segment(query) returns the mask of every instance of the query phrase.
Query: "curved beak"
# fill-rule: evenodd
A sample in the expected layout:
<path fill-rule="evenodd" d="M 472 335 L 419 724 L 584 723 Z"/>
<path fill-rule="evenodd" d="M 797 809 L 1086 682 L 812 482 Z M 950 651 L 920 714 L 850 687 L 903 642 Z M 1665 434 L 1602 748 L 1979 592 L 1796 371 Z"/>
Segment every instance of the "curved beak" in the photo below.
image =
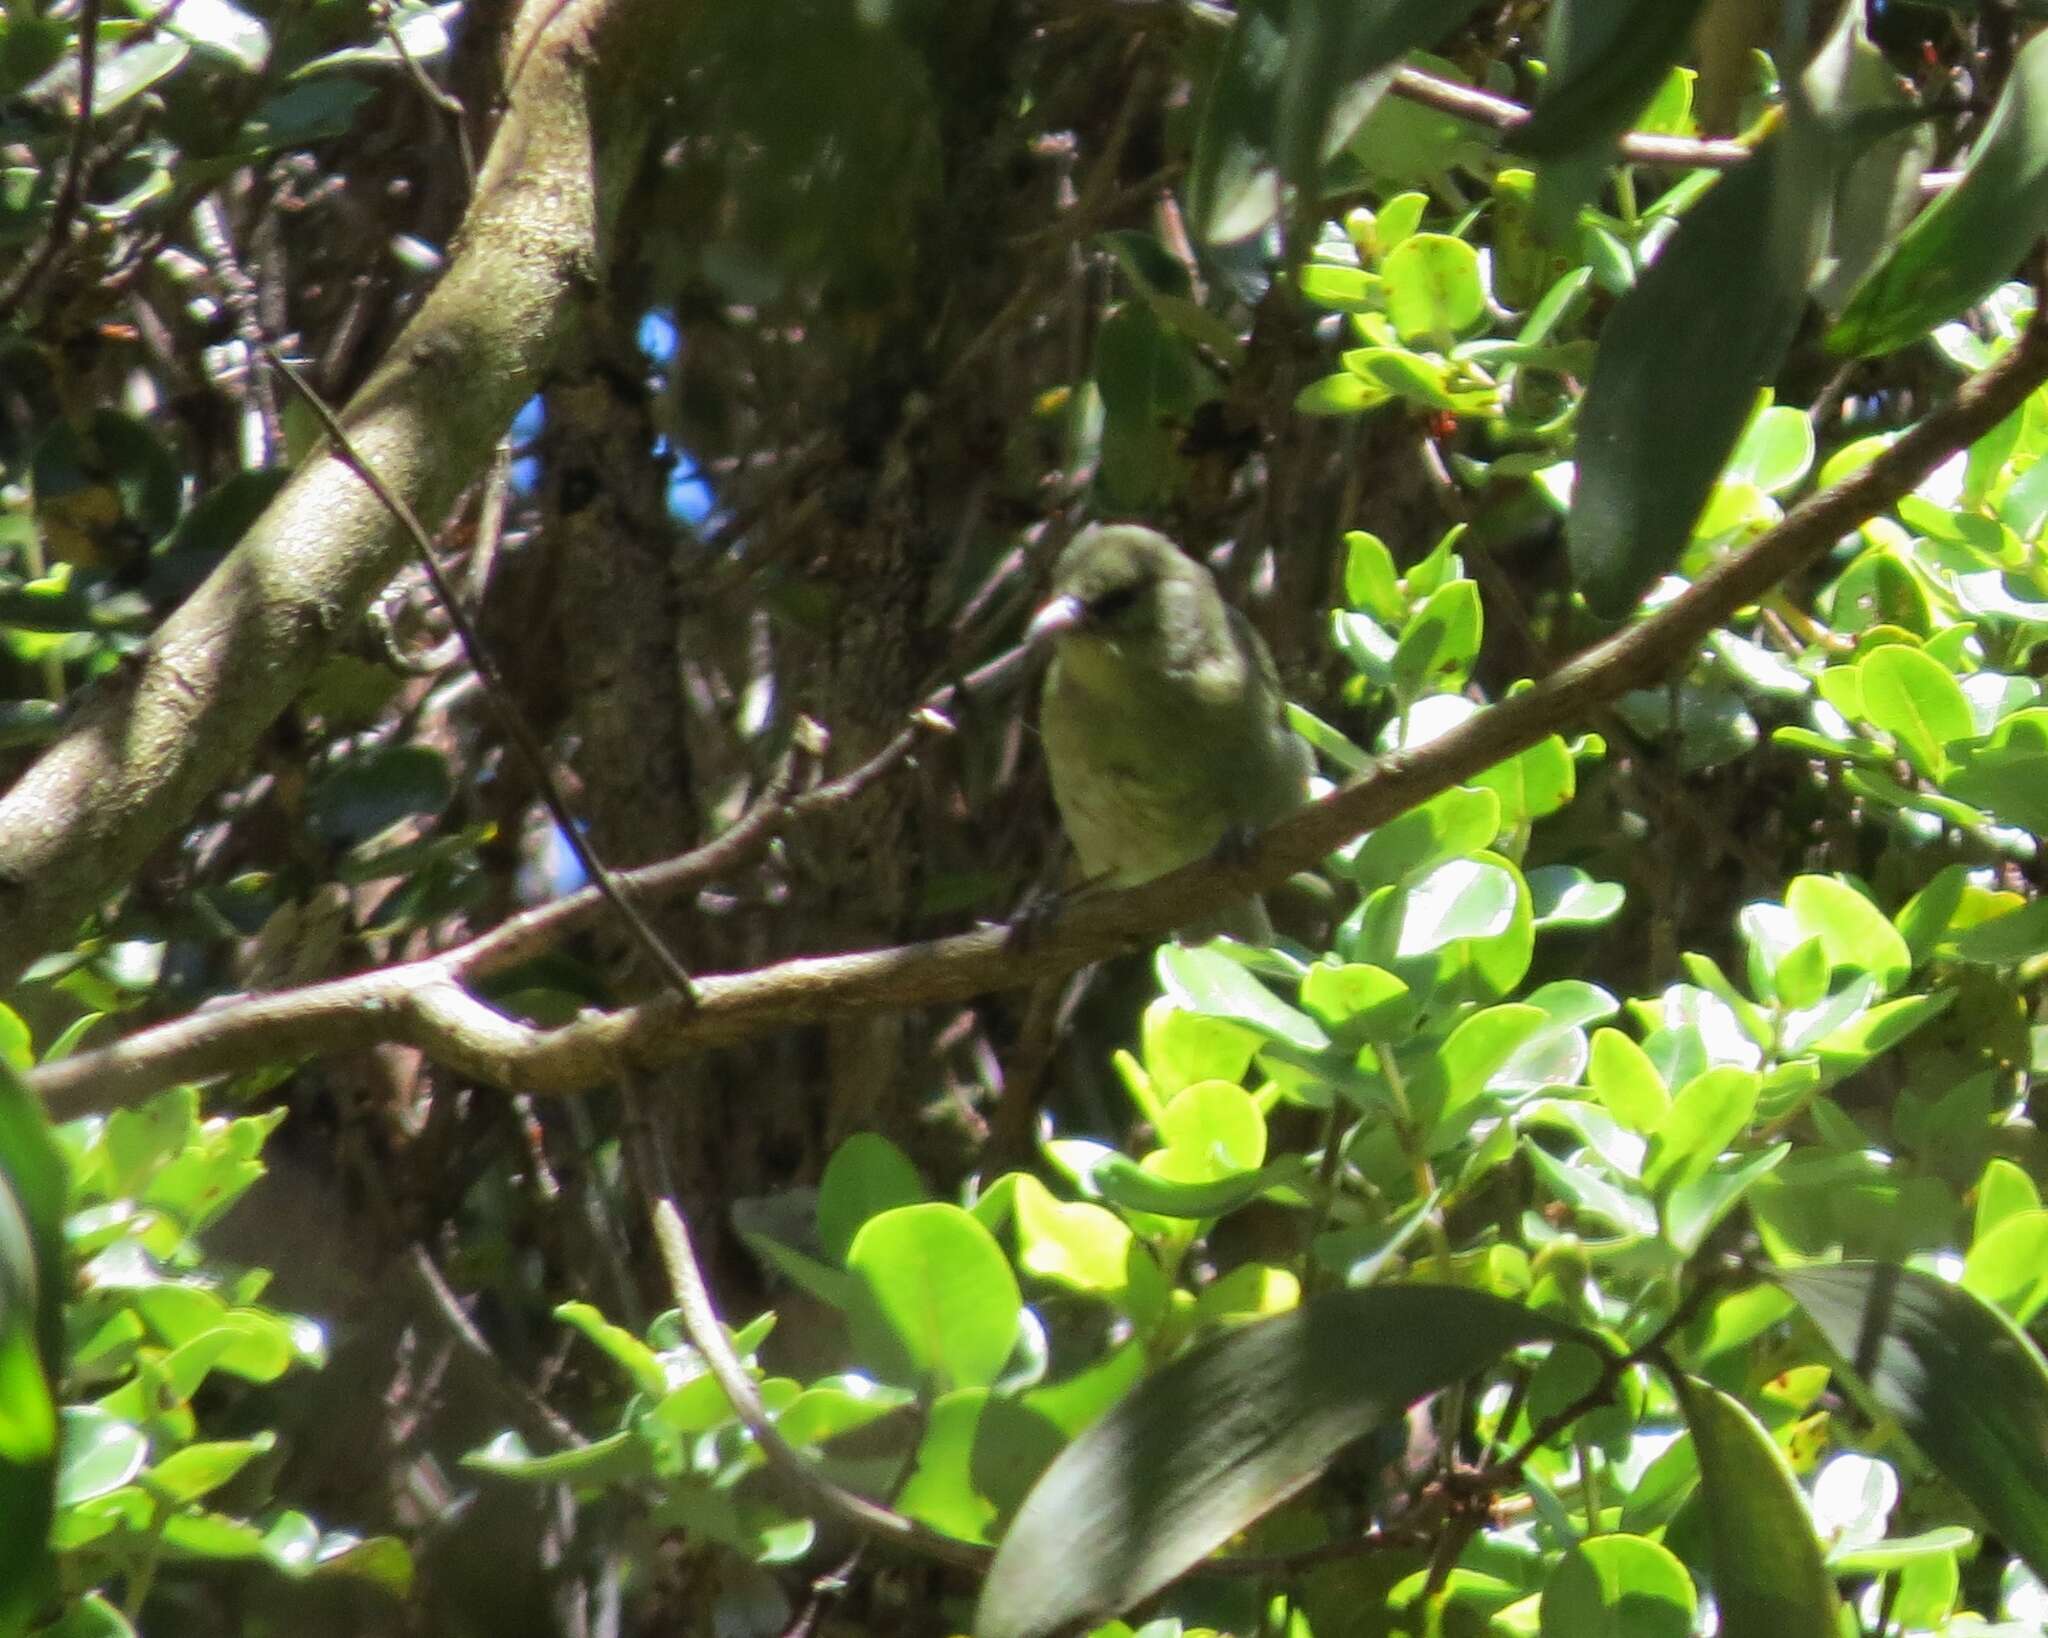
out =
<path fill-rule="evenodd" d="M 1086 618 L 1087 608 L 1076 596 L 1065 594 L 1051 599 L 1039 608 L 1028 625 L 1025 637 L 1026 647 L 1039 648 L 1082 625 Z"/>

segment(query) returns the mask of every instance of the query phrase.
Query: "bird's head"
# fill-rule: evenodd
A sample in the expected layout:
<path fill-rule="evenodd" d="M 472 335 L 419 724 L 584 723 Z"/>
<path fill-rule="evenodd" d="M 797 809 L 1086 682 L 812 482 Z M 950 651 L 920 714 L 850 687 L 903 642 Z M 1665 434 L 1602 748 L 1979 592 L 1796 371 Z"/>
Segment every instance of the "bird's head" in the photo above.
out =
<path fill-rule="evenodd" d="M 1180 551 L 1165 535 L 1139 525 L 1093 525 L 1075 536 L 1055 564 L 1051 597 L 1038 609 L 1027 630 L 1027 642 L 1036 647 L 1077 638 L 1137 651 L 1173 638 L 1176 633 L 1207 626 L 1212 610 L 1221 610 L 1210 572 Z"/>

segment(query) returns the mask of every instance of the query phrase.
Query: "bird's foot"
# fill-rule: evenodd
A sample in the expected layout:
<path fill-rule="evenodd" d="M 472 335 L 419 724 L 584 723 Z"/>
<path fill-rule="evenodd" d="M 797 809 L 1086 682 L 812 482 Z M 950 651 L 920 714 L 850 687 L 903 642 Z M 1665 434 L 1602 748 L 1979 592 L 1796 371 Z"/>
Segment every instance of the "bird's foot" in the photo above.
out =
<path fill-rule="evenodd" d="M 1250 862 L 1262 833 L 1262 828 L 1233 820 L 1224 829 L 1211 850 L 1209 857 L 1213 863 L 1228 868 L 1242 868 Z"/>
<path fill-rule="evenodd" d="M 1064 895 L 1041 884 L 1029 888 L 1009 917 L 1005 927 L 1005 950 L 1020 953 L 1033 949 L 1051 930 L 1063 909 Z"/>

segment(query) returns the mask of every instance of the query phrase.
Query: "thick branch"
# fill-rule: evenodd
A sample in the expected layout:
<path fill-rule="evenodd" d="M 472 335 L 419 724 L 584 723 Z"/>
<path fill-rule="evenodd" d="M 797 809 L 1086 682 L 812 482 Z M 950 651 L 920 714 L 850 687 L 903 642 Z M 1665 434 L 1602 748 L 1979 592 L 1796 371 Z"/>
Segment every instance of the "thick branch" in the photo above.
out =
<path fill-rule="evenodd" d="M 0 985 L 10 981 L 39 953 L 69 941 L 81 919 L 118 888 L 215 787 L 248 765 L 256 741 L 403 560 L 407 542 L 388 511 L 330 446 L 313 453 L 226 561 L 160 628 L 136 662 L 78 704 L 61 737 L 0 800 Z M 616 83 L 651 55 L 632 35 L 667 9 L 650 0 L 525 0 L 510 32 L 517 57 L 507 104 L 448 272 L 342 416 L 351 440 L 417 514 L 437 519 L 480 470 L 561 344 L 601 255 L 602 191 L 639 149 L 638 101 Z"/>
<path fill-rule="evenodd" d="M 507 940 L 497 933 L 444 957 L 220 1007 L 34 1072 L 32 1082 L 59 1117 L 136 1100 L 167 1084 L 378 1041 L 403 1041 L 477 1081 L 533 1093 L 569 1094 L 716 1047 L 787 1028 L 871 1011 L 960 1000 L 1058 975 L 1138 945 L 1321 861 L 1331 850 L 1681 667 L 1710 632 L 1918 485 L 1940 462 L 1994 428 L 2048 378 L 2048 314 L 2042 314 L 2007 355 L 1861 470 L 1799 505 L 1780 525 L 1717 567 L 1671 604 L 1590 649 L 1529 690 L 1489 708 L 1429 744 L 1391 755 L 1352 783 L 1267 832 L 1241 865 L 1197 864 L 1125 892 L 1083 899 L 1067 909 L 1050 935 L 1021 949 L 1000 928 L 880 951 L 797 959 L 743 974 L 702 978 L 694 1008 L 668 997 L 542 1031 L 507 1018 L 474 999 L 459 980 L 490 965 L 484 950 Z"/>

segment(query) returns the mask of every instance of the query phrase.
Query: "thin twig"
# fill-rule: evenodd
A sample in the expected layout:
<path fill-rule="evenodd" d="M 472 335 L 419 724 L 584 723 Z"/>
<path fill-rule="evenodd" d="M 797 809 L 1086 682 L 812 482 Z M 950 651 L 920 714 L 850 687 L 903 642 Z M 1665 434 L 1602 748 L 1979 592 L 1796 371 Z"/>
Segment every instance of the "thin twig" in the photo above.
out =
<path fill-rule="evenodd" d="M 443 574 L 426 530 L 405 500 L 384 483 L 354 445 L 335 413 L 276 347 L 266 346 L 266 356 L 318 418 L 344 461 L 358 474 L 411 540 L 420 563 L 499 719 L 500 725 L 526 765 L 564 843 L 571 849 L 592 883 L 619 914 L 640 947 L 686 1004 L 695 997 L 692 979 L 675 954 L 630 899 L 616 877 L 591 846 L 556 779 L 549 756 L 521 712 L 458 594 Z"/>
<path fill-rule="evenodd" d="M 482 1368 L 485 1379 L 530 1438 L 536 1434 L 562 1448 L 582 1448 L 586 1443 L 573 1427 L 519 1378 L 491 1347 L 465 1311 L 425 1248 L 415 1243 L 410 1249 L 407 1261 L 431 1311 L 441 1320 L 461 1350 Z"/>
<path fill-rule="evenodd" d="M 942 1534 L 840 1486 L 817 1469 L 782 1437 L 767 1413 L 755 1383 L 733 1351 L 715 1311 L 681 1213 L 669 1199 L 654 1204 L 654 1229 L 683 1329 L 767 1461 L 815 1509 L 873 1538 L 894 1542 L 944 1562 L 976 1570 L 985 1569 L 991 1558 L 988 1550 Z"/>
<path fill-rule="evenodd" d="M 474 193 L 478 172 L 475 156 L 467 125 L 467 110 L 459 99 L 436 83 L 407 45 L 389 7 L 380 10 L 379 21 L 383 32 L 393 47 L 410 79 L 432 105 L 450 118 L 455 131 L 460 161 L 470 193 Z"/>
<path fill-rule="evenodd" d="M 52 213 L 36 255 L 0 293 L 0 323 L 6 322 L 34 293 L 60 256 L 81 202 L 89 147 L 94 128 L 97 63 L 97 34 L 102 8 L 101 0 L 81 0 L 77 20 L 79 64 L 78 111 L 61 181 L 52 205 Z"/>
<path fill-rule="evenodd" d="M 1531 119 L 1531 110 L 1509 99 L 1405 66 L 1396 71 L 1389 89 L 1403 99 L 1461 118 L 1501 134 L 1511 133 Z M 1688 138 L 1645 132 L 1627 132 L 1617 139 L 1616 152 L 1621 160 L 1632 163 L 1694 169 L 1730 170 L 1745 162 L 1755 150 L 1741 140 Z M 1923 195 L 1941 192 L 1959 179 L 1958 171 L 1924 172 L 1917 184 Z"/>

